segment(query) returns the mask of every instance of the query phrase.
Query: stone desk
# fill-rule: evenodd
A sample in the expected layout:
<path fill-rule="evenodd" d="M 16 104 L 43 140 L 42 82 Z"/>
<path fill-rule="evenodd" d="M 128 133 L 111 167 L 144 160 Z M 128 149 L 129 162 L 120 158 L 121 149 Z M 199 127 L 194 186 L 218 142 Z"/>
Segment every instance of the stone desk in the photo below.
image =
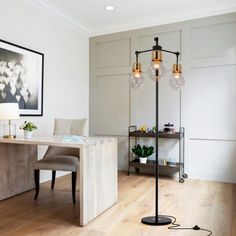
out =
<path fill-rule="evenodd" d="M 49 136 L 47 137 L 34 137 L 31 139 L 26 139 L 19 137 L 15 139 L 6 139 L 0 138 L 0 200 L 6 199 L 20 193 L 30 190 L 34 188 L 33 165 L 37 160 L 37 146 L 42 145 L 64 147 L 79 148 L 80 152 L 80 157 L 79 174 L 80 172 L 79 185 L 80 222 L 81 227 L 85 225 L 90 221 L 117 202 L 117 141 L 115 138 L 105 137 L 88 137 L 87 141 L 71 142 L 65 142 L 61 136 Z"/>

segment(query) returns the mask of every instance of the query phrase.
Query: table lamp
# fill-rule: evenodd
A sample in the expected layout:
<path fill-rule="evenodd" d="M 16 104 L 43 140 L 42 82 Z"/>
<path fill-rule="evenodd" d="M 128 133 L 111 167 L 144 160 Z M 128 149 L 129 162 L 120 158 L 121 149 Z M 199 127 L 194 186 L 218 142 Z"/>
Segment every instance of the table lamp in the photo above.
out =
<path fill-rule="evenodd" d="M 8 120 L 8 125 L 4 125 L 4 133 L 3 138 L 7 138 L 9 139 L 16 138 L 16 125 L 11 123 L 11 120 L 18 119 L 19 119 L 19 107 L 18 103 L 0 103 L 0 120 Z"/>

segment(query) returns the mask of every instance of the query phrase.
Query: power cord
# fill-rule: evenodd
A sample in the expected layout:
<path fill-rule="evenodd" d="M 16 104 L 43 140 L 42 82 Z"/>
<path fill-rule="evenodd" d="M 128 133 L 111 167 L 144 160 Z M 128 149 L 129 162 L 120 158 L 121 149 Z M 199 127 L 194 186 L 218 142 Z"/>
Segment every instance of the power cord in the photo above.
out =
<path fill-rule="evenodd" d="M 209 236 L 213 234 L 211 230 L 210 232 L 210 230 L 201 228 L 197 225 L 193 226 L 195 227 L 190 228 L 190 227 L 188 228 L 184 227 L 180 227 L 180 224 L 177 224 L 176 221 L 177 221 L 176 217 L 167 215 L 162 215 L 160 216 L 168 217 L 173 219 L 172 226 L 169 226 L 168 229 L 173 230 L 197 230 L 204 231 L 210 233 L 206 236 Z"/>

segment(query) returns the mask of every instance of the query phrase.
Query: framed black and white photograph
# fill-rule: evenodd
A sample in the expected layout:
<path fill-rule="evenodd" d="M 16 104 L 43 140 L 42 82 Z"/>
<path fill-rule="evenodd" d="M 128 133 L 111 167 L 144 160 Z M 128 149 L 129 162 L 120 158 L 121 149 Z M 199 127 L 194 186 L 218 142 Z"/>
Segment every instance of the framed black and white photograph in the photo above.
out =
<path fill-rule="evenodd" d="M 44 62 L 44 56 L 42 53 L 4 41 L 5 40 L 0 40 L 0 103 L 7 103 L 18 102 L 21 116 L 43 116 L 43 84 Z"/>

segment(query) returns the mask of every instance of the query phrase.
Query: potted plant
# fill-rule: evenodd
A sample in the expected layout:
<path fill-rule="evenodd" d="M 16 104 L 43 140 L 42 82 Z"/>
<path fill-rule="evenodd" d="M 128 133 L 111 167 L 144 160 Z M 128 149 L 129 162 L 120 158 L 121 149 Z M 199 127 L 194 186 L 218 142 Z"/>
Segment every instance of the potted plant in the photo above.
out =
<path fill-rule="evenodd" d="M 154 148 L 153 146 L 143 145 L 143 147 L 141 147 L 138 143 L 138 145 L 133 147 L 132 150 L 135 155 L 139 158 L 140 162 L 140 163 L 145 164 L 147 163 L 147 157 L 152 155 L 154 152 Z"/>
<path fill-rule="evenodd" d="M 28 139 L 32 138 L 32 131 L 37 129 L 37 127 L 33 122 L 29 122 L 25 121 L 24 124 L 23 123 L 20 127 L 20 129 L 23 129 L 24 131 L 24 136 L 27 140 Z"/>

